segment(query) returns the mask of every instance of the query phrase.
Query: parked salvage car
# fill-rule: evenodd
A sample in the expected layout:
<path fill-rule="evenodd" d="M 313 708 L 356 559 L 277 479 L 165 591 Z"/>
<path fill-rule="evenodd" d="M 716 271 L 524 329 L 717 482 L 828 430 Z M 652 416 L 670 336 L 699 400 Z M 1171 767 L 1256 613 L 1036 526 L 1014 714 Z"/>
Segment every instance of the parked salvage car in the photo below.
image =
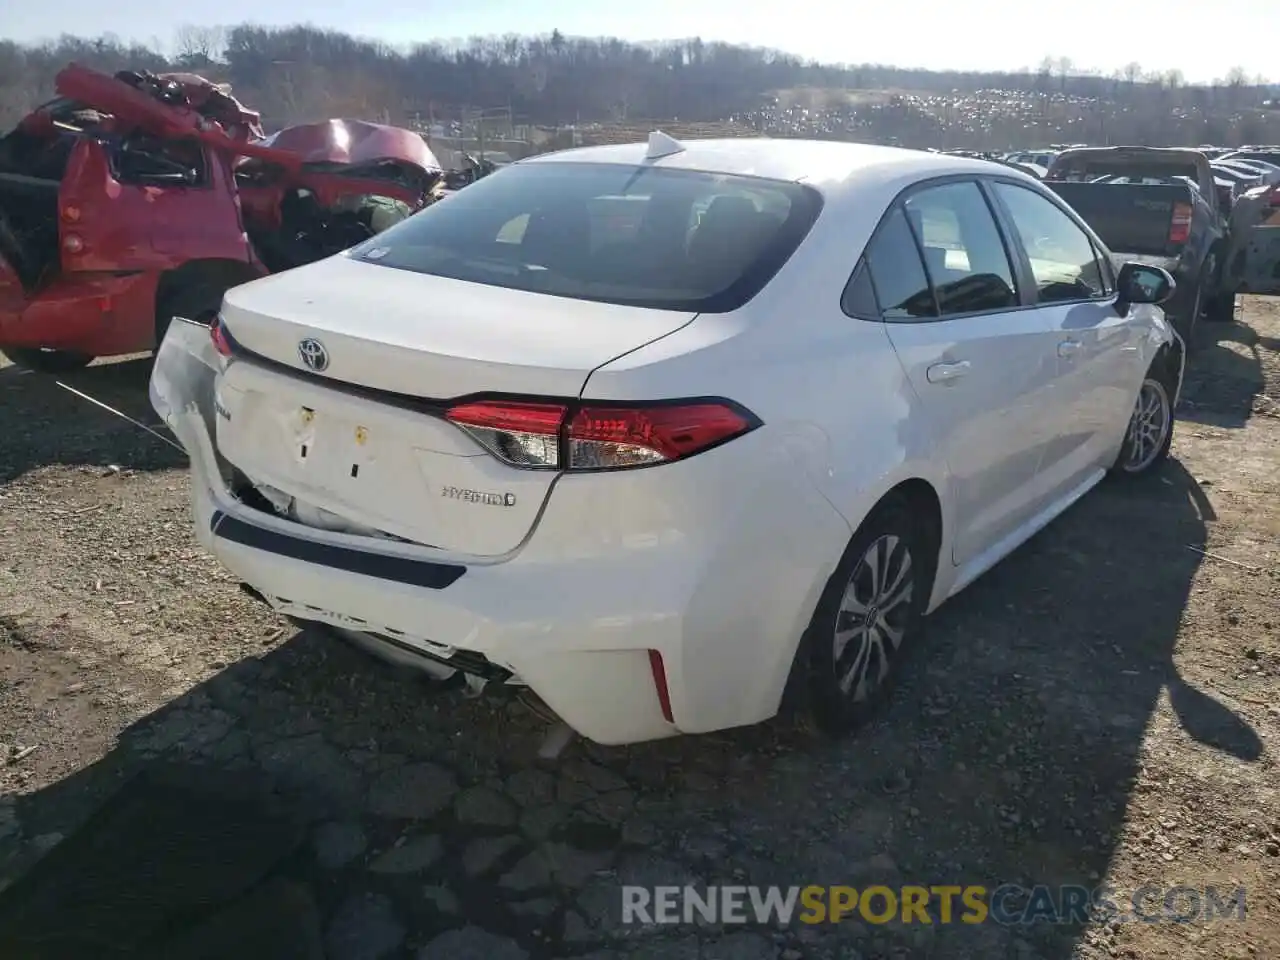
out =
<path fill-rule="evenodd" d="M 0 142 L 0 349 L 18 364 L 44 371 L 74 370 L 95 358 L 144 351 L 157 345 L 171 316 L 211 319 L 229 286 L 333 254 L 422 207 L 441 170 L 422 138 L 408 130 L 357 121 L 337 120 L 288 128 L 264 139 L 258 114 L 242 106 L 225 88 L 190 74 L 153 75 L 125 72 L 111 76 L 72 64 L 57 76 L 59 98 L 34 111 Z"/>
<path fill-rule="evenodd" d="M 1108 475 L 1140 475 L 1168 454 L 1183 351 L 1160 308 L 1174 287 L 1164 269 L 1135 263 L 1114 271 L 1107 248 L 1079 217 L 1035 179 L 985 161 L 850 143 L 749 139 L 680 143 L 657 133 L 645 144 L 585 148 L 516 162 L 341 255 L 229 290 L 212 330 L 175 321 L 155 361 L 151 401 L 190 454 L 196 535 L 256 596 L 290 617 L 331 625 L 383 652 L 503 683 L 525 684 L 581 735 L 611 745 L 751 724 L 774 716 L 789 689 L 834 733 L 854 728 L 879 700 L 922 620 Z"/>
<path fill-rule="evenodd" d="M 1179 285 L 1179 297 L 1167 308 L 1182 337 L 1188 341 L 1197 319 L 1228 322 L 1233 318 L 1236 293 L 1280 294 L 1280 236 L 1268 225 L 1272 203 L 1280 203 L 1280 190 L 1238 193 L 1226 208 L 1210 163 L 1201 150 L 1125 146 L 1070 149 L 1056 156 L 1044 182 L 1075 209 L 1096 230 L 1121 261 L 1142 260 L 1168 269 Z"/>

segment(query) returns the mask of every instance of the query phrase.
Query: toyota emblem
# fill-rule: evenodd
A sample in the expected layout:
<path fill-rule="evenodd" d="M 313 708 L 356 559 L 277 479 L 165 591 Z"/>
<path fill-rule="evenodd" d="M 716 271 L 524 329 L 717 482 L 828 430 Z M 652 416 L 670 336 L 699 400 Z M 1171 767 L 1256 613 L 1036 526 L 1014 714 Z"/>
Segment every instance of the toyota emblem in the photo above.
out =
<path fill-rule="evenodd" d="M 298 346 L 299 356 L 306 367 L 315 372 L 323 372 L 329 366 L 329 357 L 326 349 L 322 343 L 315 339 L 308 338 L 301 341 Z"/>

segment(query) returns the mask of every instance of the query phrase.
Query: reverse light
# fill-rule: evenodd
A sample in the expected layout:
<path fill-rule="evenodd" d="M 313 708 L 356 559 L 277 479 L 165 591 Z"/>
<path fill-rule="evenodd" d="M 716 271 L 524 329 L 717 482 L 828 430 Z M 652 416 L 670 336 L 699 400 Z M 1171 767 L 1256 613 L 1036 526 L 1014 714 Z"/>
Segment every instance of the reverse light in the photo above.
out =
<path fill-rule="evenodd" d="M 498 459 L 509 465 L 524 468 L 580 471 L 611 470 L 660 464 L 684 459 L 744 434 L 758 426 L 760 422 L 746 410 L 727 400 L 694 400 L 641 405 L 574 405 L 536 402 L 484 401 L 462 403 L 447 410 L 446 419 L 463 429 Z"/>
<path fill-rule="evenodd" d="M 1168 239 L 1168 244 L 1184 244 L 1189 240 L 1193 213 L 1193 209 L 1190 204 L 1176 203 L 1173 208 Z"/>
<path fill-rule="evenodd" d="M 233 354 L 233 345 L 228 333 L 224 329 L 220 315 L 210 325 L 210 334 L 213 345 L 218 354 L 224 358 L 230 358 Z"/>
<path fill-rule="evenodd" d="M 63 240 L 62 246 L 64 251 L 73 255 L 81 253 L 85 248 L 85 242 L 78 234 L 67 234 Z"/>

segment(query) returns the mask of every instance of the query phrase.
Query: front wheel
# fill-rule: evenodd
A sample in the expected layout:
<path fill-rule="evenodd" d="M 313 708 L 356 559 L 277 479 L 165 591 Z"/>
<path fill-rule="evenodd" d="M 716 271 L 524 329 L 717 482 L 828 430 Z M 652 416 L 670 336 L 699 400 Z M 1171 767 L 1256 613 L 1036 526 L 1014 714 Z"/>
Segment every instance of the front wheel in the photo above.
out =
<path fill-rule="evenodd" d="M 1147 473 L 1167 459 L 1171 448 L 1174 425 L 1173 401 L 1167 378 L 1161 376 L 1158 369 L 1149 370 L 1139 390 L 1122 446 L 1112 469 L 1113 473 L 1125 476 L 1137 476 Z"/>
<path fill-rule="evenodd" d="M 887 696 L 894 669 L 918 628 L 927 604 L 933 564 L 929 554 L 930 538 L 904 500 L 895 497 L 882 502 L 859 527 L 822 595 L 804 639 L 802 653 L 807 670 L 810 705 L 816 726 L 830 735 L 843 735 L 864 724 Z"/>
<path fill-rule="evenodd" d="M 75 352 L 50 349 L 9 347 L 0 351 L 17 366 L 36 372 L 46 374 L 60 374 L 74 372 L 84 368 L 95 359 L 92 355 Z"/>

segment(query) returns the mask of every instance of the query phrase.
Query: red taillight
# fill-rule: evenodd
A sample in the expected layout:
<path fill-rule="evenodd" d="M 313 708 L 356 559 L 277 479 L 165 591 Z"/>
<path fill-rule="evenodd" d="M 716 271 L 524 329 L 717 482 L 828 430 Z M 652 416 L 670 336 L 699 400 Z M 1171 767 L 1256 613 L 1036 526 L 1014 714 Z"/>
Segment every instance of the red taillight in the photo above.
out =
<path fill-rule="evenodd" d="M 669 724 L 674 722 L 669 689 L 664 663 L 661 653 L 656 650 L 649 650 L 648 653 L 652 675 L 659 701 L 662 716 Z"/>
<path fill-rule="evenodd" d="M 686 458 L 748 432 L 758 424 L 751 415 L 727 401 L 710 400 L 637 406 L 573 406 L 551 403 L 492 401 L 467 402 L 448 409 L 446 418 L 471 434 L 488 451 L 508 465 L 538 469 L 607 470 L 658 464 Z"/>
<path fill-rule="evenodd" d="M 1193 210 L 1190 205 L 1182 203 L 1176 203 L 1173 209 L 1168 240 L 1169 244 L 1182 244 L 1188 242 L 1193 214 Z"/>
<path fill-rule="evenodd" d="M 210 327 L 211 340 L 218 354 L 225 358 L 230 358 L 233 354 L 233 347 L 230 339 L 222 325 L 221 318 L 215 318 Z"/>

